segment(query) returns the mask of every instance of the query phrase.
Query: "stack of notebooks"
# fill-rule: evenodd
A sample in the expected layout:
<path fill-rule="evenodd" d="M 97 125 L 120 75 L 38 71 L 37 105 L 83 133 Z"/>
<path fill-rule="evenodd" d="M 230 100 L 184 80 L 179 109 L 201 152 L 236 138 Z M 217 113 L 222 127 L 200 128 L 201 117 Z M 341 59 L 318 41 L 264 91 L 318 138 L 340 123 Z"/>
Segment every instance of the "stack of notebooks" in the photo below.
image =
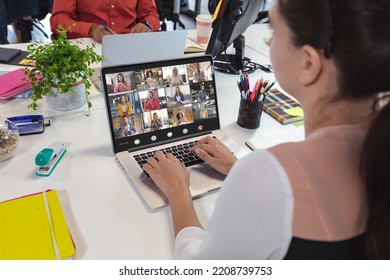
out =
<path fill-rule="evenodd" d="M 46 190 L 46 191 L 25 196 L 2 202 L 0 202 L 0 259 L 9 260 L 38 260 L 67 259 L 75 254 L 75 246 L 65 220 L 56 190 Z"/>
<path fill-rule="evenodd" d="M 27 58 L 29 54 L 27 51 L 23 51 L 19 49 L 9 48 L 0 47 L 0 63 L 14 65 L 31 66 L 33 63 L 33 61 Z"/>
<path fill-rule="evenodd" d="M 282 124 L 286 124 L 303 120 L 304 116 L 301 108 L 299 103 L 277 89 L 271 89 L 267 94 L 264 101 L 263 111 L 264 111 L 273 117 Z"/>
<path fill-rule="evenodd" d="M 20 96 L 24 98 L 31 96 L 32 88 L 30 82 L 27 78 L 23 71 L 23 67 L 18 69 L 13 71 L 8 72 L 0 71 L 0 99 L 8 99 Z"/>
<path fill-rule="evenodd" d="M 203 53 L 206 51 L 207 43 L 206 45 L 200 44 L 196 41 L 196 35 L 194 38 L 190 37 L 187 38 L 185 46 L 185 53 Z"/>

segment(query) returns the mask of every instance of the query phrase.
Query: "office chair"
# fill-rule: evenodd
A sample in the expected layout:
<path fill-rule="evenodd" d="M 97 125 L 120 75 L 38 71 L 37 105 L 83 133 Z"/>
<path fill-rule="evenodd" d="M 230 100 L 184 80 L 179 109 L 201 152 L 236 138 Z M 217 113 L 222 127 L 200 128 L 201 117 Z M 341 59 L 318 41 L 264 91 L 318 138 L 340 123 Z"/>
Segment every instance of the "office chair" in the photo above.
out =
<path fill-rule="evenodd" d="M 38 3 L 38 14 L 31 15 L 20 19 L 16 20 L 12 23 L 15 29 L 20 32 L 21 41 L 22 43 L 31 41 L 32 37 L 31 33 L 34 27 L 38 29 L 46 38 L 50 38 L 49 37 L 44 30 L 44 26 L 40 21 L 46 17 L 48 13 L 51 13 L 54 0 L 40 0 Z"/>
<path fill-rule="evenodd" d="M 45 18 L 47 14 L 51 12 L 52 6 L 54 0 L 38 0 L 34 1 L 28 0 L 9 1 L 0 1 L 0 44 L 9 44 L 7 38 L 8 34 L 7 29 L 7 25 L 12 24 L 19 42 L 28 42 L 32 40 L 32 36 L 31 32 L 34 27 L 42 33 L 47 38 L 49 37 L 43 29 L 43 25 L 40 21 Z"/>
<path fill-rule="evenodd" d="M 156 4 L 159 12 L 160 21 L 162 22 L 161 27 L 161 31 L 166 31 L 166 20 L 171 21 L 175 24 L 173 29 L 176 30 L 178 23 L 181 28 L 185 29 L 185 25 L 181 22 L 179 17 L 181 12 L 182 13 L 187 12 L 189 8 L 188 1 L 186 0 L 156 0 Z"/>
<path fill-rule="evenodd" d="M 33 29 L 33 27 L 37 28 L 45 37 L 49 39 L 49 37 L 43 29 L 44 29 L 44 27 L 42 23 L 41 23 L 39 19 L 30 17 L 31 18 L 26 18 L 17 20 L 13 23 L 14 29 L 20 32 L 20 36 L 21 40 L 22 43 L 29 42 L 32 40 L 32 35 L 31 33 Z"/>

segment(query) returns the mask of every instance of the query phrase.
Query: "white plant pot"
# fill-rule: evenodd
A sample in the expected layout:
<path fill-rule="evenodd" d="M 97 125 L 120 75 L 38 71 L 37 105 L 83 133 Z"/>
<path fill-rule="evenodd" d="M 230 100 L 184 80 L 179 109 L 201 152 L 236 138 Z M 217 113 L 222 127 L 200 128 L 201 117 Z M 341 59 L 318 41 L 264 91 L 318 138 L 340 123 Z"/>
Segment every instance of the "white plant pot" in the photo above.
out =
<path fill-rule="evenodd" d="M 82 107 L 86 102 L 85 85 L 82 81 L 78 81 L 72 88 L 74 93 L 70 92 L 57 94 L 59 88 L 52 88 L 52 93 L 48 93 L 46 97 L 47 102 L 49 107 L 56 110 L 64 111 L 73 110 Z"/>

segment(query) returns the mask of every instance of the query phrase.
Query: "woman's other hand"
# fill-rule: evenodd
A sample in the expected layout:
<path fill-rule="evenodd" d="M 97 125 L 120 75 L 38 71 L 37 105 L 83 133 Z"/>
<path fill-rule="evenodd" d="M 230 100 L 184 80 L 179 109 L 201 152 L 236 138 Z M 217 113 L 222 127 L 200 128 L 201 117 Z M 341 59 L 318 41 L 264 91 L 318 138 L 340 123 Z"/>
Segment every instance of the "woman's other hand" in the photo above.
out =
<path fill-rule="evenodd" d="M 212 137 L 208 136 L 198 141 L 198 142 L 195 146 L 189 149 L 189 151 L 193 152 L 200 158 L 211 166 L 216 170 L 222 174 L 227 175 L 233 165 L 237 160 L 237 159 L 227 147 L 219 140 Z"/>

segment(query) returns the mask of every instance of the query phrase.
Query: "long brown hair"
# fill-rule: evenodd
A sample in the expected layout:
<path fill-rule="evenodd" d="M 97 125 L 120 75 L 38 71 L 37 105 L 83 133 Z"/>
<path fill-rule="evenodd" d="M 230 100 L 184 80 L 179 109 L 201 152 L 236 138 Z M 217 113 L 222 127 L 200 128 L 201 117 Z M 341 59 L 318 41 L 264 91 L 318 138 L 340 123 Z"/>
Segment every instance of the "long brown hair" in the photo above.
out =
<path fill-rule="evenodd" d="M 390 25 L 390 1 L 385 0 L 277 0 L 279 10 L 292 32 L 293 43 L 297 46 L 308 44 L 324 52 L 326 57 L 333 60 L 337 69 L 338 84 L 340 91 L 339 96 L 343 99 L 363 99 L 377 96 L 380 92 L 390 92 L 390 33 L 387 29 Z M 367 191 L 369 214 L 366 230 L 366 249 L 367 257 L 371 259 L 390 259 L 390 175 L 388 170 L 390 165 L 390 103 L 387 103 L 374 118 L 364 143 L 360 159 L 361 175 Z"/>

